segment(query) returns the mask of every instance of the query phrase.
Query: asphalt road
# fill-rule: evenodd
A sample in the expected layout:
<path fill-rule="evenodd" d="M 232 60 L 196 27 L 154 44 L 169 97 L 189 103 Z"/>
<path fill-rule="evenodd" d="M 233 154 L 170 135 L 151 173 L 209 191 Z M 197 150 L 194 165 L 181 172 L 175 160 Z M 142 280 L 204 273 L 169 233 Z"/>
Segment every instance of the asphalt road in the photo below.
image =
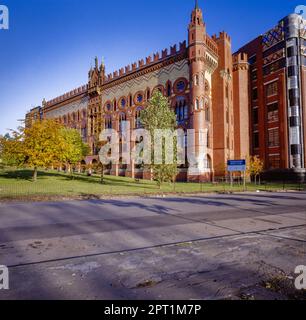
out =
<path fill-rule="evenodd" d="M 10 290 L 0 290 L 0 299 L 275 299 L 304 298 L 303 294 L 294 289 L 294 270 L 297 265 L 306 265 L 306 193 L 259 193 L 255 194 L 213 195 L 191 197 L 141 198 L 125 198 L 110 200 L 33 203 L 0 203 L 0 265 L 8 265 L 10 273 Z"/>

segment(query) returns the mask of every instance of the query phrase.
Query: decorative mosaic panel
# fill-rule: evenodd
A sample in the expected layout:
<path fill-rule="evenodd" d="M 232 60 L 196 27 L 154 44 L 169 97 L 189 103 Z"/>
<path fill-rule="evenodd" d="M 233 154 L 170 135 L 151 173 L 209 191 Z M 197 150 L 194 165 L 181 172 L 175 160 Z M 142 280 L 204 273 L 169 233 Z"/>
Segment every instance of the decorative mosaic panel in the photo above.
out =
<path fill-rule="evenodd" d="M 282 21 L 281 23 L 274 28 L 269 31 L 265 34 L 263 36 L 262 40 L 263 50 L 266 50 L 283 40 L 284 40 L 284 26 Z"/>
<path fill-rule="evenodd" d="M 285 57 L 285 49 L 282 49 L 272 54 L 265 58 L 264 59 L 264 65 L 266 65 L 275 61 L 284 57 Z"/>
<path fill-rule="evenodd" d="M 102 97 L 103 101 L 111 101 L 115 98 L 117 99 L 122 96 L 127 96 L 131 93 L 133 94 L 139 91 L 144 91 L 148 88 L 153 88 L 159 85 L 164 85 L 169 79 L 173 83 L 179 78 L 189 78 L 189 69 L 187 60 L 183 60 L 168 66 L 162 69 L 144 75 L 132 80 L 127 81 L 121 84 L 111 88 L 107 89 L 102 93 Z"/>

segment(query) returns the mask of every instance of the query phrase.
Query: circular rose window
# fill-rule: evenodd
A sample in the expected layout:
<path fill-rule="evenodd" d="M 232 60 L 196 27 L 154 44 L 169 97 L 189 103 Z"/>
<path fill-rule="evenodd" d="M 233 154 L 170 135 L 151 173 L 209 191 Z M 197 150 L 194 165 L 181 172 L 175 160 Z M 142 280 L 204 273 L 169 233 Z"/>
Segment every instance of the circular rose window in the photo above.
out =
<path fill-rule="evenodd" d="M 182 92 L 185 91 L 186 85 L 184 81 L 179 81 L 176 86 L 176 88 L 178 92 Z"/>
<path fill-rule="evenodd" d="M 142 94 L 138 94 L 137 97 L 137 102 L 140 103 L 143 101 L 143 97 Z"/>

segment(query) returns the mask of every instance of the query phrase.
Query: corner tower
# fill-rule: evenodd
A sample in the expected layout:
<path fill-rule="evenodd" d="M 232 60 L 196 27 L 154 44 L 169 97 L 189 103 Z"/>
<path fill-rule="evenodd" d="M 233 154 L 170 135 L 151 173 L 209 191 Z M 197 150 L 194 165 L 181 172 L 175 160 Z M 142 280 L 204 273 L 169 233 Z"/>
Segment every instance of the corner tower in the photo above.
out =
<path fill-rule="evenodd" d="M 212 115 L 211 108 L 211 75 L 217 65 L 217 59 L 212 49 L 216 46 L 206 33 L 206 26 L 203 19 L 203 14 L 196 0 L 196 4 L 191 16 L 191 20 L 188 29 L 188 49 L 189 71 L 190 83 L 191 119 L 190 123 L 191 127 L 195 132 L 195 141 L 189 141 L 189 144 L 193 143 L 195 156 L 194 163 L 189 165 L 188 176 L 188 181 L 204 181 L 211 180 L 213 175 L 212 164 L 212 154 L 211 150 L 212 146 L 212 127 L 210 124 Z"/>

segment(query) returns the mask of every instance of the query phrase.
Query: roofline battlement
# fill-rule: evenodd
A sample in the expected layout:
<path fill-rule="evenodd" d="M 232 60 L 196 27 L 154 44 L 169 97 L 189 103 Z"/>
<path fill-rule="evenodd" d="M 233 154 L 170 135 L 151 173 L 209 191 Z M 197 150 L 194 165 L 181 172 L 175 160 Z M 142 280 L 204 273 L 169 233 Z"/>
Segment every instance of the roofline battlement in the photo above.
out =
<path fill-rule="evenodd" d="M 230 42 L 231 42 L 231 38 L 228 33 L 227 33 L 224 31 L 221 32 L 220 31 L 218 37 L 215 33 L 212 37 L 213 40 L 217 42 L 219 40 L 226 40 Z"/>
<path fill-rule="evenodd" d="M 235 64 L 244 63 L 248 63 L 248 55 L 246 53 L 240 52 L 238 54 L 234 54 L 233 57 L 233 63 Z"/>
<path fill-rule="evenodd" d="M 148 56 L 144 59 L 141 59 L 136 62 L 130 64 L 111 73 L 106 76 L 105 83 L 113 81 L 130 74 L 136 72 L 161 61 L 169 58 L 179 54 L 185 53 L 187 49 L 187 44 L 186 40 L 179 43 L 179 50 L 177 44 L 170 47 L 170 50 L 167 48 Z"/>
<path fill-rule="evenodd" d="M 44 103 L 44 107 L 50 107 L 56 104 L 64 101 L 68 99 L 70 99 L 79 95 L 87 93 L 88 87 L 88 85 L 84 85 L 80 87 L 70 91 L 66 93 L 51 100 Z"/>

